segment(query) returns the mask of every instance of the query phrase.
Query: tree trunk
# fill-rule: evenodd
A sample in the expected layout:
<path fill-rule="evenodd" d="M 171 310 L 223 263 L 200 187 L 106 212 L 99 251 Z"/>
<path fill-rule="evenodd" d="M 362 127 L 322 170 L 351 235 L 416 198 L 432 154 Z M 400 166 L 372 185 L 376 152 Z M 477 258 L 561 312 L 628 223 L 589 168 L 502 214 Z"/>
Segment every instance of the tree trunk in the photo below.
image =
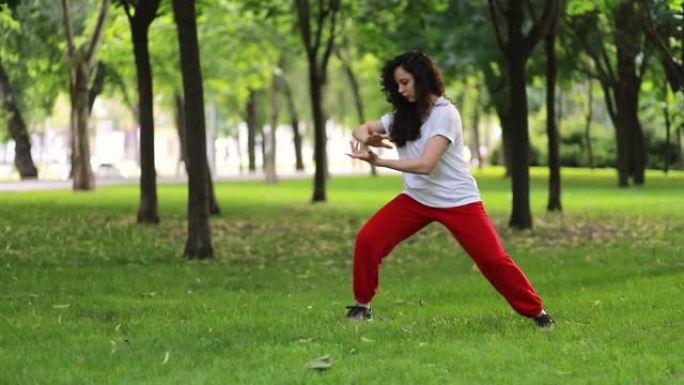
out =
<path fill-rule="evenodd" d="M 556 121 L 555 103 L 555 92 L 557 68 L 557 63 L 555 49 L 555 41 L 556 37 L 555 33 L 548 33 L 545 38 L 546 66 L 546 97 L 547 119 L 546 123 L 548 142 L 549 182 L 549 194 L 547 206 L 547 211 L 562 211 L 561 194 L 561 176 L 559 146 L 560 139 L 559 132 Z"/>
<path fill-rule="evenodd" d="M 618 7 L 615 18 L 615 36 L 617 59 L 617 71 L 618 83 L 614 86 L 617 118 L 619 125 L 618 131 L 618 155 L 624 157 L 620 163 L 622 168 L 626 168 L 627 175 L 632 177 L 635 185 L 645 184 L 645 149 L 642 129 L 638 117 L 639 94 L 641 79 L 637 74 L 636 59 L 641 53 L 639 45 L 641 31 L 633 27 L 639 23 L 634 6 L 631 2 L 623 2 Z"/>
<path fill-rule="evenodd" d="M 206 151 L 206 139 L 204 109 L 202 77 L 196 23 L 195 0 L 172 0 L 173 11 L 177 27 L 185 103 L 187 154 L 189 166 L 188 184 L 189 188 L 188 211 L 188 237 L 184 252 L 185 257 L 202 259 L 214 256 L 211 241 L 211 232 L 209 224 L 208 170 Z"/>
<path fill-rule="evenodd" d="M 246 114 L 247 134 L 248 166 L 249 173 L 252 173 L 256 171 L 256 161 L 255 150 L 256 134 L 258 130 L 258 116 L 256 94 L 255 90 L 250 90 Z"/>
<path fill-rule="evenodd" d="M 207 184 L 209 214 L 213 216 L 217 216 L 222 213 L 216 197 L 214 185 L 213 178 L 211 171 L 209 167 L 209 162 L 207 161 L 205 162 L 206 166 Z"/>
<path fill-rule="evenodd" d="M 185 104 L 183 96 L 178 92 L 176 92 L 176 124 L 179 137 L 181 157 L 181 161 L 183 162 L 186 175 L 190 176 L 189 163 L 187 156 L 187 135 L 185 113 Z M 213 215 L 217 215 L 221 213 L 221 210 L 216 198 L 214 189 L 212 176 L 208 160 L 206 164 L 207 169 L 206 174 L 207 178 L 208 200 L 209 214 Z"/>
<path fill-rule="evenodd" d="M 531 229 L 533 225 L 530 208 L 529 185 L 529 154 L 530 148 L 527 116 L 528 112 L 526 88 L 526 77 L 525 58 L 514 54 L 509 61 L 511 92 L 510 130 L 511 168 L 511 177 L 513 201 L 512 213 L 508 223 L 510 227 L 522 229 Z"/>
<path fill-rule="evenodd" d="M 340 60 L 344 71 L 351 87 L 352 93 L 354 99 L 354 103 L 356 110 L 358 118 L 359 124 L 362 124 L 366 122 L 366 120 L 360 90 L 359 83 L 353 70 L 350 63 L 347 61 L 339 51 L 335 51 L 337 52 L 337 56 Z M 377 169 L 374 164 L 370 164 L 370 171 L 372 176 L 377 176 L 378 174 Z"/>
<path fill-rule="evenodd" d="M 473 134 L 473 147 L 472 151 L 476 158 L 478 165 L 478 169 L 482 169 L 483 165 L 483 161 L 482 156 L 480 150 L 481 145 L 480 142 L 479 125 L 480 121 L 480 110 L 481 106 L 480 103 L 481 93 L 479 90 L 479 86 L 476 85 L 476 90 L 475 88 L 476 95 L 472 118 Z"/>
<path fill-rule="evenodd" d="M 510 100 L 507 99 L 510 95 L 510 85 L 501 77 L 497 76 L 488 65 L 484 70 L 485 78 L 485 83 L 493 105 L 498 117 L 501 128 L 501 148 L 499 154 L 499 163 L 505 167 L 505 176 L 508 177 L 511 175 L 511 152 L 510 145 L 511 141 L 510 136 Z M 505 67 L 505 63 L 500 64 Z M 507 72 L 509 70 L 504 68 Z"/>
<path fill-rule="evenodd" d="M 31 148 L 30 137 L 24 120 L 19 109 L 15 93 L 8 76 L 0 61 L 0 88 L 3 98 L 3 105 L 7 115 L 10 134 L 15 143 L 15 155 L 14 164 L 22 180 L 27 179 L 33 179 L 38 177 L 38 173 L 33 161 L 31 154 Z"/>
<path fill-rule="evenodd" d="M 510 115 L 511 127 L 510 131 L 512 159 L 511 167 L 513 207 L 509 223 L 510 227 L 525 229 L 531 229 L 533 224 L 530 208 L 529 183 L 529 154 L 530 148 L 527 116 L 528 110 L 526 88 L 526 63 L 538 41 L 549 32 L 549 27 L 554 25 L 558 17 L 559 1 L 555 0 L 546 1 L 543 14 L 539 19 L 533 17 L 534 21 L 528 33 L 523 33 L 524 17 L 524 4 L 522 0 L 510 1 L 507 8 L 503 13 L 506 19 L 507 27 L 507 34 L 502 34 L 497 21 L 499 17 L 498 0 L 489 0 L 490 11 L 494 24 L 497 41 L 505 57 L 508 71 L 510 88 Z"/>
<path fill-rule="evenodd" d="M 613 95 L 618 93 L 610 83 L 605 79 L 599 79 L 603 93 L 606 107 L 607 110 L 615 129 L 616 157 L 616 168 L 618 175 L 618 187 L 629 187 L 629 177 L 627 163 L 626 147 L 624 141 L 625 135 L 622 133 L 624 124 L 621 121 L 621 115 L 618 114 L 616 104 L 617 106 L 617 96 Z"/>
<path fill-rule="evenodd" d="M 90 153 L 88 122 L 89 114 L 89 95 L 88 82 L 90 71 L 86 63 L 80 61 L 72 64 L 71 77 L 73 84 L 71 88 L 73 93 L 72 100 L 72 117 L 71 122 L 72 142 L 73 146 L 72 151 L 72 157 L 73 189 L 86 191 L 95 189 L 95 182 L 90 161 L 91 154 Z"/>
<path fill-rule="evenodd" d="M 592 145 L 591 134 L 591 125 L 593 117 L 593 101 L 592 84 L 591 80 L 588 81 L 587 104 L 587 112 L 586 117 L 584 135 L 584 139 L 587 151 L 588 159 L 588 164 L 591 170 L 594 168 L 594 161 Z"/>
<path fill-rule="evenodd" d="M 272 80 L 269 98 L 270 104 L 270 130 L 264 138 L 265 144 L 264 164 L 265 178 L 266 183 L 276 183 L 278 180 L 276 172 L 276 131 L 278 123 L 278 105 L 277 100 L 279 89 L 278 83 L 279 83 L 278 75 L 274 73 Z"/>
<path fill-rule="evenodd" d="M 80 50 L 76 48 L 68 7 L 67 0 L 61 0 L 62 17 L 68 56 L 69 57 L 71 109 L 71 121 L 72 167 L 71 174 L 73 178 L 73 190 L 94 190 L 95 183 L 90 163 L 90 149 L 88 127 L 90 100 L 88 84 L 95 62 L 96 53 L 102 38 L 110 4 L 110 0 L 103 0 L 93 33 L 87 44 L 87 48 Z"/>
<path fill-rule="evenodd" d="M 665 99 L 666 101 L 663 107 L 663 111 L 665 122 L 666 134 L 665 145 L 665 149 L 663 169 L 664 173 L 667 174 L 669 170 L 671 154 L 670 140 L 671 134 L 671 121 L 667 102 L 668 94 L 668 88 L 665 84 Z"/>
<path fill-rule="evenodd" d="M 291 122 L 293 133 L 293 140 L 296 162 L 295 169 L 298 171 L 303 171 L 304 167 L 302 153 L 302 139 L 299 126 L 299 117 L 295 105 L 290 86 L 286 79 L 282 77 L 283 85 L 283 89 L 286 100 Z"/>
<path fill-rule="evenodd" d="M 156 7 L 152 9 L 153 15 L 143 15 L 140 11 L 147 10 L 144 6 L 138 5 L 135 18 L 130 19 L 136 68 L 139 100 L 140 148 L 140 164 L 141 168 L 140 185 L 140 204 L 137 216 L 138 223 L 159 223 L 155 160 L 154 133 L 153 89 L 152 72 L 148 44 L 148 36 L 149 26 L 156 13 Z"/>
<path fill-rule="evenodd" d="M 312 34 L 309 0 L 298 0 L 296 4 L 297 14 L 301 35 L 307 55 L 310 92 L 314 130 L 314 154 L 315 164 L 314 187 L 312 199 L 313 203 L 326 201 L 326 180 L 328 175 L 326 147 L 326 120 L 327 116 L 324 110 L 324 92 L 327 79 L 327 65 L 334 47 L 336 18 L 340 9 L 340 0 L 318 1 L 318 11 L 316 17 L 316 28 Z M 323 29 L 327 30 L 327 36 L 323 39 Z M 328 26 L 323 25 L 328 21 Z"/>
<path fill-rule="evenodd" d="M 312 202 L 324 202 L 327 200 L 326 193 L 327 162 L 326 145 L 326 130 L 325 113 L 323 108 L 324 102 L 324 87 L 323 80 L 316 67 L 316 63 L 310 61 L 309 68 L 310 90 L 314 128 L 314 156 L 315 164 L 314 187 Z"/>
<path fill-rule="evenodd" d="M 182 94 L 176 90 L 175 95 L 175 121 L 178 135 L 179 139 L 179 164 L 182 163 L 183 164 L 183 168 L 186 172 L 187 176 L 187 150 L 185 123 L 185 105 Z M 177 168 L 177 175 L 178 173 L 178 166 Z"/>
<path fill-rule="evenodd" d="M 684 129 L 684 122 L 683 122 L 678 125 L 677 129 L 676 140 L 677 141 L 676 148 L 677 157 L 679 165 L 679 169 L 684 169 L 684 160 L 682 146 L 682 137 Z"/>

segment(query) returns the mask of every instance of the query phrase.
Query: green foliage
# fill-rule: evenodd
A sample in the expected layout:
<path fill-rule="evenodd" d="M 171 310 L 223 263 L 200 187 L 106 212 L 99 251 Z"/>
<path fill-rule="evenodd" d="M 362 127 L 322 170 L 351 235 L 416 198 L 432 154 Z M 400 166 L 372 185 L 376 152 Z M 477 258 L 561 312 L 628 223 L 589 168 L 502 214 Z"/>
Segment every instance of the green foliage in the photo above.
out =
<path fill-rule="evenodd" d="M 134 224 L 138 189 L 132 186 L 106 187 L 87 195 L 63 191 L 0 194 L 5 208 L 0 233 L 0 289 L 4 299 L 1 303 L 0 383 L 69 384 L 75 382 L 129 384 L 415 383 L 426 384 L 465 383 L 677 383 L 684 368 L 680 358 L 681 314 L 684 304 L 681 263 L 684 216 L 679 194 L 684 184 L 684 173 L 649 173 L 649 186 L 628 190 L 615 188 L 613 170 L 563 170 L 565 215 L 544 215 L 547 175 L 544 169 L 532 169 L 532 199 L 537 227 L 528 232 L 501 230 L 503 242 L 534 284 L 558 323 L 551 333 L 539 333 L 529 320 L 517 316 L 490 286 L 446 230 L 434 223 L 394 250 L 383 265 L 382 287 L 375 302 L 376 322 L 355 325 L 343 321 L 344 306 L 351 303 L 351 255 L 356 232 L 373 212 L 402 189 L 399 177 L 330 179 L 330 204 L 311 206 L 307 201 L 309 180 L 291 180 L 268 186 L 255 182 L 216 184 L 218 197 L 230 215 L 211 219 L 217 259 L 209 262 L 185 261 L 180 257 L 185 234 L 186 186 L 159 186 L 162 222 L 158 228 Z M 510 198 L 508 183 L 501 168 L 484 170 L 476 175 L 496 227 L 504 228 Z M 329 369 L 323 373 L 310 372 L 304 365 L 328 355 Z"/>
<path fill-rule="evenodd" d="M 62 40 L 62 35 L 54 32 L 61 31 L 61 26 L 56 18 L 45 13 L 44 7 L 36 1 L 25 1 L 12 8 L 6 8 L 0 11 L 0 59 L 9 77 L 13 88 L 17 96 L 17 102 L 24 118 L 28 123 L 37 121 L 50 114 L 58 94 L 68 88 L 67 72 L 65 66 L 63 53 L 61 48 Z"/>

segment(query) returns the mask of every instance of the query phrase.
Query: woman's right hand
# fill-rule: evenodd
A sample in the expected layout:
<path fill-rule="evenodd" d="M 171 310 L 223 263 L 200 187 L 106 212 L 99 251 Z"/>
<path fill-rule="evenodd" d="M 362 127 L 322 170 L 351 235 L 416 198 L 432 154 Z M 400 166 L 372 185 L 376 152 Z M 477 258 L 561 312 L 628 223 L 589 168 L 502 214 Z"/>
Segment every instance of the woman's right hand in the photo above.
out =
<path fill-rule="evenodd" d="M 375 164 L 378 158 L 376 154 L 357 141 L 351 141 L 351 153 L 347 153 L 348 156 L 354 159 L 359 159 L 367 162 L 371 164 Z"/>

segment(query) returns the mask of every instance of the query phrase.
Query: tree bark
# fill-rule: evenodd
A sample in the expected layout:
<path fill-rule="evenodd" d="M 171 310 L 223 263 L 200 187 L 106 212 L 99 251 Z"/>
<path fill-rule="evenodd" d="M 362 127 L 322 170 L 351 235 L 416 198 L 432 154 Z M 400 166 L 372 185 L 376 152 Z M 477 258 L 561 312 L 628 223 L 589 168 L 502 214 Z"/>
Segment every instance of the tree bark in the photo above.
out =
<path fill-rule="evenodd" d="M 665 121 L 666 134 L 665 145 L 665 149 L 663 169 L 664 173 L 667 174 L 669 170 L 671 155 L 671 148 L 670 144 L 671 138 L 671 121 L 667 102 L 668 96 L 668 89 L 666 84 L 665 89 L 665 101 L 663 108 L 663 113 Z"/>
<path fill-rule="evenodd" d="M 177 27 L 185 101 L 185 105 L 187 152 L 189 167 L 188 184 L 189 188 L 188 211 L 188 237 L 183 255 L 189 258 L 205 259 L 213 256 L 213 248 L 211 242 L 211 232 L 209 224 L 208 170 L 206 150 L 206 139 L 204 109 L 202 77 L 196 23 L 195 0 L 172 0 L 173 12 Z"/>
<path fill-rule="evenodd" d="M 278 180 L 276 170 L 276 133 L 278 122 L 278 105 L 277 100 L 279 89 L 279 75 L 274 73 L 271 83 L 271 88 L 269 93 L 270 111 L 270 130 L 264 138 L 265 146 L 264 160 L 265 182 L 268 183 L 276 183 Z"/>
<path fill-rule="evenodd" d="M 676 147 L 677 157 L 679 165 L 679 169 L 684 169 L 684 154 L 682 148 L 682 136 L 684 133 L 684 122 L 683 122 L 678 125 L 677 129 L 676 140 L 677 142 Z"/>
<path fill-rule="evenodd" d="M 326 146 L 326 114 L 324 110 L 324 92 L 327 81 L 327 65 L 333 49 L 336 27 L 336 18 L 339 10 L 340 0 L 319 1 L 316 29 L 312 32 L 309 0 L 298 0 L 296 6 L 300 32 L 307 55 L 311 101 L 314 129 L 314 157 L 315 161 L 314 188 L 312 199 L 313 203 L 326 202 L 326 180 L 328 176 Z M 323 39 L 323 30 L 327 20 L 328 36 Z"/>
<path fill-rule="evenodd" d="M 71 72 L 72 90 L 73 95 L 72 100 L 72 117 L 71 122 L 72 142 L 73 146 L 72 151 L 72 163 L 73 190 L 91 190 L 95 188 L 95 181 L 90 161 L 91 156 L 89 142 L 90 138 L 88 125 L 89 111 L 89 97 L 88 82 L 90 70 L 87 68 L 87 64 L 82 62 L 72 64 Z"/>
<path fill-rule="evenodd" d="M 634 27 L 638 22 L 635 6 L 630 2 L 623 2 L 618 7 L 615 17 L 615 36 L 617 59 L 617 73 L 618 81 L 615 85 L 615 97 L 618 121 L 621 125 L 617 133 L 622 137 L 618 138 L 618 153 L 624 155 L 623 166 L 627 168 L 627 174 L 633 178 L 634 184 L 641 185 L 645 183 L 645 148 L 642 128 L 638 118 L 639 94 L 641 82 L 641 76 L 637 73 L 636 60 L 639 55 L 644 53 L 640 50 L 639 43 L 641 33 L 639 29 Z"/>
<path fill-rule="evenodd" d="M 256 97 L 256 91 L 250 90 L 248 102 L 246 110 L 247 138 L 248 162 L 248 169 L 250 173 L 256 172 L 256 161 L 255 150 L 256 134 L 258 130 L 258 113 L 257 109 L 258 107 Z"/>
<path fill-rule="evenodd" d="M 555 92 L 557 72 L 557 62 L 555 48 L 556 33 L 554 24 L 545 38 L 546 66 L 546 97 L 547 119 L 546 123 L 548 142 L 549 182 L 549 194 L 547 206 L 547 211 L 562 211 L 561 194 L 561 181 L 560 158 L 559 147 L 560 137 L 558 127 L 556 122 L 555 99 Z"/>
<path fill-rule="evenodd" d="M 183 96 L 180 92 L 176 91 L 175 96 L 175 118 L 177 131 L 179 139 L 179 152 L 180 154 L 179 159 L 179 163 L 183 162 L 183 167 L 187 174 L 187 150 L 185 122 L 185 104 L 183 98 Z"/>
<path fill-rule="evenodd" d="M 312 105 L 312 110 L 314 126 L 314 159 L 315 163 L 314 188 L 312 202 L 324 202 L 327 200 L 326 193 L 327 171 L 327 161 L 326 146 L 327 138 L 326 131 L 325 112 L 323 111 L 324 99 L 324 80 L 319 80 L 321 76 L 316 69 L 316 64 L 311 62 L 309 64 L 310 93 Z"/>
<path fill-rule="evenodd" d="M 91 115 L 94 104 L 97 97 L 102 93 L 107 75 L 107 67 L 105 63 L 99 60 L 94 70 L 95 72 L 95 77 L 89 91 L 88 111 Z"/>
<path fill-rule="evenodd" d="M 185 106 L 184 97 L 178 92 L 176 92 L 175 100 L 176 108 L 176 124 L 179 137 L 181 158 L 180 161 L 183 162 L 184 168 L 188 177 L 190 174 L 189 163 L 187 155 L 188 151 Z M 207 160 L 206 164 L 206 168 L 209 214 L 213 215 L 217 215 L 221 213 L 221 210 L 216 198 L 211 171 L 209 167 L 209 163 Z"/>
<path fill-rule="evenodd" d="M 283 90 L 287 103 L 287 107 L 289 112 L 291 124 L 293 132 L 293 142 L 295 153 L 296 163 L 294 168 L 298 171 L 303 171 L 304 167 L 302 153 L 302 139 L 299 126 L 299 116 L 294 101 L 290 86 L 285 77 L 282 77 L 283 86 Z"/>
<path fill-rule="evenodd" d="M 594 66 L 590 70 L 600 82 L 603 91 L 607 109 L 615 128 L 615 138 L 617 150 L 616 165 L 618 176 L 618 186 L 628 188 L 631 176 L 635 184 L 643 184 L 645 180 L 645 164 L 646 156 L 642 129 L 638 118 L 639 92 L 642 79 L 649 55 L 643 46 L 642 31 L 639 27 L 639 16 L 634 2 L 624 1 L 617 5 L 612 23 L 616 58 L 616 66 L 611 62 L 600 31 L 597 26 L 598 19 L 595 14 L 570 19 L 572 28 L 579 41 L 592 59 Z M 638 60 L 642 61 L 638 70 L 636 64 Z"/>
<path fill-rule="evenodd" d="M 482 169 L 483 165 L 483 161 L 482 156 L 480 150 L 481 144 L 479 130 L 480 116 L 480 112 L 481 104 L 480 106 L 481 93 L 479 90 L 479 86 L 476 85 L 475 89 L 476 95 L 472 118 L 473 134 L 473 142 L 472 151 L 476 158 L 478 165 L 478 169 Z"/>
<path fill-rule="evenodd" d="M 511 172 L 511 164 L 510 133 L 509 123 L 510 101 L 508 98 L 510 95 L 510 85 L 501 77 L 497 76 L 491 68 L 487 65 L 484 69 L 486 87 L 499 120 L 501 128 L 501 147 L 498 158 L 499 162 L 505 169 L 505 176 L 510 178 Z M 500 63 L 505 67 L 506 63 Z"/>
<path fill-rule="evenodd" d="M 351 87 L 354 103 L 358 118 L 359 124 L 365 124 L 366 120 L 361 96 L 359 83 L 351 65 L 338 48 L 335 52 L 342 65 L 343 70 L 345 73 Z M 374 164 L 370 164 L 370 171 L 372 176 L 377 176 L 378 174 L 377 169 Z"/>
<path fill-rule="evenodd" d="M 594 169 L 594 161 L 592 145 L 591 134 L 591 125 L 593 117 L 593 102 L 592 83 L 589 79 L 587 89 L 588 87 L 587 96 L 587 111 L 585 124 L 584 137 L 585 144 L 587 151 L 589 169 Z"/>
<path fill-rule="evenodd" d="M 96 186 L 90 162 L 90 153 L 88 124 L 90 97 L 88 83 L 95 63 L 96 53 L 102 38 L 110 4 L 110 0 L 103 0 L 92 37 L 88 41 L 86 49 L 79 53 L 76 48 L 68 9 L 67 0 L 62 0 L 61 5 L 68 57 L 69 57 L 70 76 L 71 112 L 72 173 L 74 190 L 92 190 Z"/>
<path fill-rule="evenodd" d="M 140 132 L 140 164 L 141 168 L 140 185 L 140 203 L 137 215 L 137 222 L 155 224 L 159 222 L 155 159 L 154 136 L 153 76 L 150 61 L 148 33 L 150 25 L 157 16 L 160 0 L 151 0 L 139 3 L 135 8 L 135 15 L 131 15 L 128 4 L 125 8 L 131 29 L 136 69 L 138 93 L 139 98 L 138 105 Z"/>
<path fill-rule="evenodd" d="M 530 148 L 527 116 L 528 110 L 526 88 L 526 63 L 534 47 L 547 32 L 552 23 L 558 16 L 558 0 L 551 0 L 546 2 L 543 14 L 539 20 L 535 20 L 527 34 L 523 34 L 524 14 L 522 0 L 512 0 L 504 12 L 498 11 L 498 2 L 494 0 L 489 0 L 490 11 L 493 21 L 497 42 L 506 60 L 510 86 L 510 123 L 511 175 L 513 202 L 513 207 L 509 223 L 510 227 L 522 229 L 531 229 L 533 225 L 530 208 L 529 185 L 529 152 Z M 506 42 L 498 24 L 499 13 L 505 14 L 507 27 Z"/>
<path fill-rule="evenodd" d="M 522 229 L 530 229 L 533 225 L 530 207 L 529 190 L 529 137 L 527 117 L 528 108 L 526 90 L 526 67 L 524 58 L 513 57 L 509 62 L 511 89 L 511 110 L 510 114 L 511 120 L 510 140 L 511 156 L 511 178 L 513 201 L 512 210 L 509 222 L 510 227 Z"/>
<path fill-rule="evenodd" d="M 14 164 L 22 180 L 29 179 L 34 179 L 38 177 L 38 172 L 31 155 L 31 143 L 27 128 L 18 105 L 15 92 L 12 86 L 8 76 L 1 62 L 0 63 L 0 88 L 3 98 L 3 105 L 8 118 L 8 126 L 11 136 L 15 143 L 15 155 Z"/>

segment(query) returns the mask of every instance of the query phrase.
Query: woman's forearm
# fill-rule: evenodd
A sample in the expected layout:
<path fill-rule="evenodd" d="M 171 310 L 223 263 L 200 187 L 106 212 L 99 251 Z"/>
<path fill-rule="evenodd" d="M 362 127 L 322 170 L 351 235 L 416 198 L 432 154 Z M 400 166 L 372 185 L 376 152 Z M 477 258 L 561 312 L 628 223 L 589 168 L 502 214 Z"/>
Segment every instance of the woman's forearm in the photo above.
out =
<path fill-rule="evenodd" d="M 430 174 L 434 165 L 430 165 L 429 162 L 421 158 L 388 159 L 379 158 L 373 163 L 377 166 L 393 169 L 399 171 L 417 174 Z"/>
<path fill-rule="evenodd" d="M 355 139 L 361 143 L 365 143 L 369 136 L 370 136 L 370 132 L 369 128 L 367 124 L 362 124 L 356 128 L 352 133 L 352 135 Z"/>

